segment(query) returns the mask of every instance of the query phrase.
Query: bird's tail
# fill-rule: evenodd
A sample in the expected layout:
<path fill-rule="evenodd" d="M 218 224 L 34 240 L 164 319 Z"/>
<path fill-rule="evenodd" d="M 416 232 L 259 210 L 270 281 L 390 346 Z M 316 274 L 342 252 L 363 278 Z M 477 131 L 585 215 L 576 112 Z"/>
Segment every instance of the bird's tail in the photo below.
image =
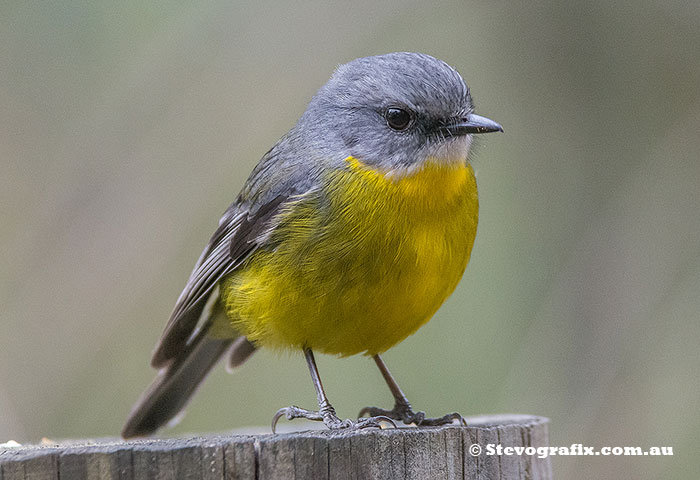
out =
<path fill-rule="evenodd" d="M 184 407 L 206 376 L 224 354 L 231 348 L 231 356 L 243 356 L 241 363 L 254 352 L 254 347 L 243 337 L 232 339 L 213 338 L 210 334 L 215 316 L 224 313 L 216 304 L 209 317 L 187 345 L 185 349 L 167 365 L 158 371 L 158 375 L 133 408 L 122 431 L 122 438 L 130 438 L 150 435 L 174 418 Z"/>

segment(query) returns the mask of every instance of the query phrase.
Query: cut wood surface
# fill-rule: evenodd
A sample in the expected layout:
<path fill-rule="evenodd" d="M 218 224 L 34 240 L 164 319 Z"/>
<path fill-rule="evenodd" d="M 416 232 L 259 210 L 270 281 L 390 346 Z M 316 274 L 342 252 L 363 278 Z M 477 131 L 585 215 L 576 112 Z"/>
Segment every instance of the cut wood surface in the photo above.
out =
<path fill-rule="evenodd" d="M 550 458 L 540 458 L 536 455 L 488 455 L 488 446 L 517 447 L 548 447 L 547 418 L 525 415 L 493 415 L 467 418 L 468 427 L 453 426 L 424 428 L 370 429 L 355 431 L 332 431 L 320 430 L 280 434 L 238 435 L 214 435 L 188 438 L 121 441 L 66 442 L 53 446 L 23 446 L 0 450 L 0 480 L 173 479 L 221 480 L 226 479 L 330 479 L 422 479 L 552 479 Z"/>

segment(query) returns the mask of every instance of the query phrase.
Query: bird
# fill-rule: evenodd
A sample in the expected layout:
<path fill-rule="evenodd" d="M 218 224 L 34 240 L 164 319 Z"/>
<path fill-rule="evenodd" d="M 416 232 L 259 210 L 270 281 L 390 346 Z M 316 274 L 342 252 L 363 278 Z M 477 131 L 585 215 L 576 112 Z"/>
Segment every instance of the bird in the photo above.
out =
<path fill-rule="evenodd" d="M 469 88 L 454 67 L 425 53 L 398 52 L 355 59 L 338 67 L 324 86 L 313 96 L 297 123 L 264 155 L 253 170 L 236 199 L 224 213 L 182 291 L 153 354 L 151 364 L 159 373 L 132 409 L 121 434 L 125 438 L 151 435 L 179 414 L 211 369 L 224 357 L 230 369 L 238 368 L 259 348 L 303 352 L 317 396 L 317 411 L 293 406 L 282 408 L 273 415 L 272 431 L 281 417 L 321 421 L 330 429 L 358 429 L 398 422 L 423 426 L 463 421 L 458 412 L 431 419 L 413 408 L 380 356 L 424 325 L 456 288 L 469 261 L 477 230 L 479 206 L 476 179 L 469 157 L 474 135 L 504 131 L 500 124 L 476 114 Z M 356 419 L 341 419 L 326 396 L 313 352 L 345 357 L 362 353 L 375 361 L 395 400 L 394 408 L 364 407 Z"/>

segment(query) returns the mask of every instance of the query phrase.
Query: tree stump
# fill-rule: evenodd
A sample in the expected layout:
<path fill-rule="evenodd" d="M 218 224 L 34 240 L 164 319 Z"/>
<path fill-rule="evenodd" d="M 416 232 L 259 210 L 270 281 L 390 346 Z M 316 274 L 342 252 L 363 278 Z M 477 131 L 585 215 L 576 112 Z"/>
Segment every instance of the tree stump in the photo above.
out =
<path fill-rule="evenodd" d="M 179 439 L 157 439 L 126 441 L 68 442 L 54 446 L 23 446 L 0 450 L 0 480 L 77 480 L 86 479 L 129 480 L 152 479 L 242 480 L 255 479 L 326 479 L 331 480 L 360 479 L 364 480 L 385 479 L 497 479 L 502 480 L 525 479 L 540 480 L 552 478 L 550 460 L 536 455 L 489 455 L 489 447 L 548 447 L 548 420 L 541 417 L 522 415 L 497 415 L 467 418 L 468 427 L 451 426 L 418 428 L 370 429 L 349 432 L 320 430 L 283 434 L 208 436 Z"/>

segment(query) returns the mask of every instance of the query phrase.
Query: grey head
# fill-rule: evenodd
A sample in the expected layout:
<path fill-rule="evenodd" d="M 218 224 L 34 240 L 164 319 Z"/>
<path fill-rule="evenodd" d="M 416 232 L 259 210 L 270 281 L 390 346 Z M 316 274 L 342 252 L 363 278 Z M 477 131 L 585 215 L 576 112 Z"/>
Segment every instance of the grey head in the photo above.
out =
<path fill-rule="evenodd" d="M 430 158 L 440 161 L 466 161 L 472 135 L 503 130 L 499 124 L 475 114 L 469 89 L 458 72 L 444 62 L 425 54 L 401 52 L 356 59 L 339 67 L 330 79 L 316 94 L 295 128 L 296 134 L 304 137 L 306 144 L 337 164 L 350 155 L 370 166 L 386 172 L 400 172 L 410 169 Z"/>

